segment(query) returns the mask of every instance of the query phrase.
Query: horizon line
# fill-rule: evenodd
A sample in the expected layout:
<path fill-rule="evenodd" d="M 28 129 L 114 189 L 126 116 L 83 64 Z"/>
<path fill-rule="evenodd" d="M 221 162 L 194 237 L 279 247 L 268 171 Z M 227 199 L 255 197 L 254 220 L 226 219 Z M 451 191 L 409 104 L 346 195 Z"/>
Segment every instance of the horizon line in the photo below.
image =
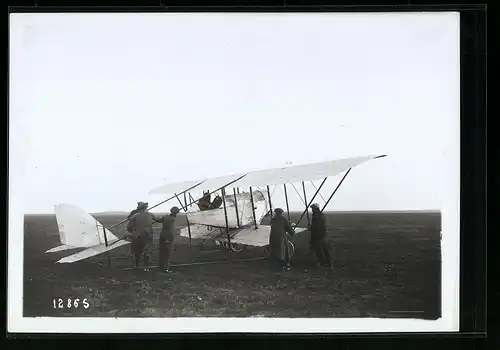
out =
<path fill-rule="evenodd" d="M 421 212 L 441 212 L 441 209 L 406 209 L 408 210 L 402 209 L 383 209 L 381 210 L 326 210 L 323 212 L 330 213 L 383 213 L 385 212 L 394 213 Z M 109 210 L 111 211 L 93 212 L 89 212 L 90 215 L 128 215 L 129 211 L 115 211 Z M 25 213 L 24 216 L 31 215 L 55 215 L 55 213 Z M 290 210 L 290 213 L 302 213 L 304 210 Z M 169 211 L 159 211 L 158 213 L 166 213 Z M 182 215 L 186 213 L 178 213 Z M 152 213 L 156 213 L 153 210 Z"/>

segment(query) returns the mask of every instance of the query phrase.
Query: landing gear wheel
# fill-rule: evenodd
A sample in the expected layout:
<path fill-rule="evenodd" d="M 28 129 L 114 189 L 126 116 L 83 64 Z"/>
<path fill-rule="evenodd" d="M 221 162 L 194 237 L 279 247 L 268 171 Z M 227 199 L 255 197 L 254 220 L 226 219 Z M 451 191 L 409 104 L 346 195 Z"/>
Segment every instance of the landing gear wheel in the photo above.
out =
<path fill-rule="evenodd" d="M 242 252 L 246 249 L 246 245 L 242 245 L 237 243 L 230 243 L 230 248 L 232 252 Z"/>

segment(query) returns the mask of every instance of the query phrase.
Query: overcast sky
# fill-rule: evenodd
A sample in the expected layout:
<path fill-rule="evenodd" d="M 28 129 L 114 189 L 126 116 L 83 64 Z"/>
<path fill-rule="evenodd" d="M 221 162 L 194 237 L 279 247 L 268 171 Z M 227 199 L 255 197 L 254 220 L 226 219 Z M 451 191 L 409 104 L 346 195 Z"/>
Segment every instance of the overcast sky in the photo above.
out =
<path fill-rule="evenodd" d="M 188 180 L 284 165 L 372 154 L 387 154 L 386 158 L 371 161 L 353 170 L 329 206 L 329 210 L 394 210 L 441 209 L 448 189 L 447 184 L 459 152 L 459 27 L 457 14 L 444 13 L 380 14 L 48 14 L 11 15 L 11 81 L 10 112 L 11 170 L 22 187 L 26 213 L 51 213 L 55 203 L 71 203 L 91 212 L 132 209 L 138 200 L 161 201 L 161 196 L 147 196 L 149 190 L 165 182 Z M 325 200 L 340 179 L 340 175 L 329 180 L 323 194 Z M 291 188 L 290 201 L 292 209 L 302 209 L 300 199 Z M 282 206 L 281 189 L 275 192 L 275 203 Z"/>

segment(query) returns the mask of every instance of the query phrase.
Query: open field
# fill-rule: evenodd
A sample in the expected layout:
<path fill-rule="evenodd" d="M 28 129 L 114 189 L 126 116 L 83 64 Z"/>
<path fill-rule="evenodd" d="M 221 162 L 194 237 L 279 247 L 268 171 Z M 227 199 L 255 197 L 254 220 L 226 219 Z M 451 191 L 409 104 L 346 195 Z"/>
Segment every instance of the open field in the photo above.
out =
<path fill-rule="evenodd" d="M 71 264 L 53 264 L 60 258 L 71 254 L 75 251 L 47 254 L 43 252 L 60 244 L 54 215 L 26 215 L 24 226 L 24 316 L 152 317 L 199 316 L 237 317 L 260 316 L 283 317 L 377 317 L 437 319 L 441 313 L 441 263 L 440 244 L 441 214 L 429 212 L 411 213 L 328 213 L 332 254 L 336 267 L 332 270 L 315 267 L 315 260 L 308 248 L 309 232 L 292 238 L 296 251 L 290 272 L 275 271 L 268 260 L 263 260 L 177 267 L 171 276 L 156 272 L 140 272 L 123 269 L 132 265 L 128 245 L 111 251 L 113 268 L 101 265 L 106 260 L 94 258 Z M 211 241 L 190 248 L 187 239 L 177 237 L 174 249 L 173 264 L 224 259 L 228 253 L 216 249 Z M 80 299 L 79 308 L 53 308 L 53 298 Z M 263 256 L 263 249 L 248 247 L 244 253 L 234 253 L 233 258 Z M 108 226 L 121 220 L 123 216 L 99 214 L 95 216 L 101 223 Z M 177 221 L 179 230 L 186 222 L 181 215 Z M 88 309 L 82 307 L 82 299 L 87 299 L 90 305 Z M 115 233 L 120 237 L 125 231 L 121 226 Z M 158 256 L 153 255 L 153 264 Z"/>

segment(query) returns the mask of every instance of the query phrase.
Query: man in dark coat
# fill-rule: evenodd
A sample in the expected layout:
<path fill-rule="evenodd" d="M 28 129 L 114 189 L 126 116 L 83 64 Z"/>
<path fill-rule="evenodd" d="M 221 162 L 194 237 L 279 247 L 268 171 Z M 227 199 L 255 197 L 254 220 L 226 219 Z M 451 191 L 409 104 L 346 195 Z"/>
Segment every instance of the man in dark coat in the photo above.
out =
<path fill-rule="evenodd" d="M 324 266 L 328 267 L 332 266 L 331 261 L 329 250 L 329 245 L 326 238 L 327 232 L 326 217 L 320 209 L 317 203 L 311 205 L 312 215 L 311 225 L 310 225 L 309 229 L 311 233 L 310 236 L 310 245 L 316 256 L 318 261 L 318 266 Z"/>
<path fill-rule="evenodd" d="M 138 268 L 140 264 L 140 258 L 142 253 L 143 255 L 145 271 L 148 271 L 149 261 L 149 253 L 148 246 L 152 245 L 154 215 L 147 211 L 148 203 L 142 203 L 139 207 L 139 212 L 135 213 L 130 219 L 127 225 L 127 231 L 131 233 L 131 247 L 134 257 L 134 267 Z"/>
<path fill-rule="evenodd" d="M 288 271 L 291 269 L 290 265 L 290 261 L 288 247 L 288 239 L 287 234 L 294 236 L 294 232 L 295 233 L 290 223 L 286 218 L 282 216 L 283 212 L 281 208 L 274 209 L 275 215 L 271 220 L 271 226 L 269 242 L 270 248 L 271 257 L 275 259 L 280 261 L 281 267 Z"/>
<path fill-rule="evenodd" d="M 175 206 L 170 209 L 170 213 L 162 217 L 153 219 L 157 222 L 162 222 L 162 230 L 159 237 L 159 267 L 161 271 L 166 272 L 170 272 L 170 262 L 174 239 L 174 235 L 175 219 L 180 210 Z"/>

